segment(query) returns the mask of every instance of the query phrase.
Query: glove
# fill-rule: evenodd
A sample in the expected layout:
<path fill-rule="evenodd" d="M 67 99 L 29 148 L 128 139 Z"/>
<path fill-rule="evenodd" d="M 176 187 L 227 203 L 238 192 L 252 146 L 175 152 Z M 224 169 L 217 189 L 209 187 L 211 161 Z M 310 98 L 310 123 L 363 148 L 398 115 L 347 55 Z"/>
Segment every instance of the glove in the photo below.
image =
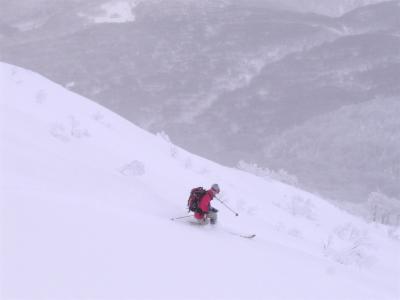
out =
<path fill-rule="evenodd" d="M 210 210 L 211 212 L 216 213 L 219 211 L 213 207 L 211 207 Z"/>

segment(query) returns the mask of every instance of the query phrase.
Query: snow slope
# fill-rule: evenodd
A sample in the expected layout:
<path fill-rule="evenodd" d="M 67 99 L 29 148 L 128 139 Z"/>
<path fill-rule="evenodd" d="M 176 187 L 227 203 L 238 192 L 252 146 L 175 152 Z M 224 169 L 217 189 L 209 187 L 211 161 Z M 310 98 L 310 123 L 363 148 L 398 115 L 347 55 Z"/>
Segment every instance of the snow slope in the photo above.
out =
<path fill-rule="evenodd" d="M 162 134 L 153 136 L 104 108 L 33 73 L 8 64 L 0 64 L 0 107 L 1 133 L 0 137 L 1 233 L 1 299 L 381 299 L 400 299 L 399 233 L 382 226 L 370 225 L 337 209 L 322 199 L 284 184 L 218 165 L 189 153 L 175 146 Z M 170 221 L 171 217 L 185 215 L 185 203 L 190 189 L 195 186 L 208 186 L 215 182 L 219 183 L 223 200 L 240 213 L 238 218 L 218 203 L 213 203 L 220 211 L 218 225 L 205 227 L 192 225 L 186 221 Z M 257 233 L 255 240 L 243 239 L 231 233 Z"/>

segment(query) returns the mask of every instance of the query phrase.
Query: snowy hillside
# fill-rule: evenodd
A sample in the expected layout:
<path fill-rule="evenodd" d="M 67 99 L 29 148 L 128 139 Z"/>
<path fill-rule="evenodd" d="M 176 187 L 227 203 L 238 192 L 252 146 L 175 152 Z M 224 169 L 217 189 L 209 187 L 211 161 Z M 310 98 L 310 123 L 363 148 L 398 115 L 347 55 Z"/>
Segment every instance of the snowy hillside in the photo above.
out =
<path fill-rule="evenodd" d="M 193 155 L 171 144 L 165 135 L 151 135 L 106 109 L 31 72 L 6 64 L 0 64 L 0 109 L 1 131 L 0 137 L 1 235 L 1 299 L 361 299 L 400 299 L 399 233 L 382 226 L 368 224 L 337 209 L 322 199 L 284 184 L 225 167 Z M 208 186 L 216 182 L 222 187 L 221 198 L 240 214 L 238 218 L 218 203 L 213 203 L 220 211 L 218 224 L 214 227 L 195 226 L 185 221 L 171 221 L 170 217 L 186 215 L 185 204 L 189 190 L 196 185 Z M 257 237 L 251 240 L 238 237 L 236 233 L 256 233 Z"/>

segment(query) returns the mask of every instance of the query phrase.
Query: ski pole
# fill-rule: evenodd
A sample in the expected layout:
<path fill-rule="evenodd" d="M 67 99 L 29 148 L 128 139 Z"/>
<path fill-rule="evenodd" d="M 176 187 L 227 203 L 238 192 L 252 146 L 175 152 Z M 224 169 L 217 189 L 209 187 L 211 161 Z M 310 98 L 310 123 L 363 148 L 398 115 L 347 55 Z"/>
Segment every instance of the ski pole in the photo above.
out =
<path fill-rule="evenodd" d="M 186 218 L 193 216 L 191 215 L 188 215 L 179 217 L 169 219 L 173 221 L 174 220 L 176 220 Z"/>
<path fill-rule="evenodd" d="M 224 202 L 218 198 L 219 197 L 213 196 L 226 207 L 232 212 L 236 215 L 234 216 L 238 216 L 239 214 L 228 206 L 228 205 L 224 203 L 226 202 Z"/>

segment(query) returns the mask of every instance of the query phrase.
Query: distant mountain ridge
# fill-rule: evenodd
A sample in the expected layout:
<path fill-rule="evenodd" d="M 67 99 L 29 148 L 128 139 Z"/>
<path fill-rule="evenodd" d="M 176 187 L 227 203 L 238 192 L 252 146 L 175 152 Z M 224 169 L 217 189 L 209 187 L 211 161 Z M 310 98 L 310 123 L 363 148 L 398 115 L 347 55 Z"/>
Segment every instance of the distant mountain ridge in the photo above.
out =
<path fill-rule="evenodd" d="M 341 0 L 337 1 L 325 0 L 299 0 L 295 1 L 287 0 L 280 0 L 279 3 L 285 4 L 289 8 L 304 12 L 311 12 L 328 16 L 337 17 L 347 13 L 355 9 L 373 4 L 384 2 L 386 0 Z"/>

